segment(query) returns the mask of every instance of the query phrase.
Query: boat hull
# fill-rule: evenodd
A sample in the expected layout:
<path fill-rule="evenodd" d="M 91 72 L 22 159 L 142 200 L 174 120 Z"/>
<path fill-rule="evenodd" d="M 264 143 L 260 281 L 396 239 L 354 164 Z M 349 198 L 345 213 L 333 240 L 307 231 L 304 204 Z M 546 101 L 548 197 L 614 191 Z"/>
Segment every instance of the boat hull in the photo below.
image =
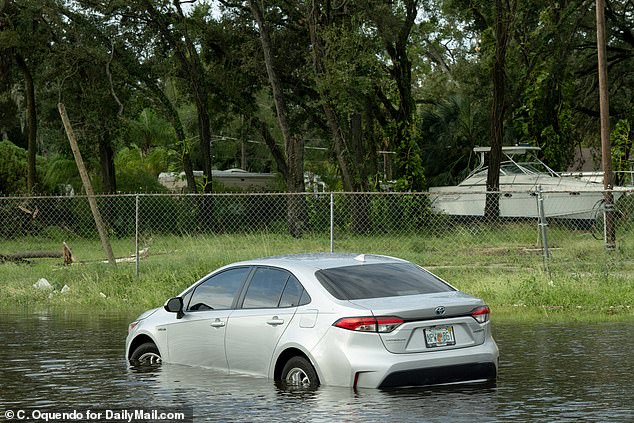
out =
<path fill-rule="evenodd" d="M 577 220 L 595 220 L 600 211 L 604 196 L 602 191 L 572 191 L 562 192 L 542 191 L 545 218 L 551 218 Z M 485 192 L 460 192 L 453 186 L 446 189 L 438 188 L 430 190 L 430 197 L 432 208 L 435 212 L 455 216 L 484 216 L 486 196 Z M 539 218 L 538 197 L 536 191 L 500 191 L 500 217 L 509 218 Z M 614 192 L 615 202 L 621 194 Z"/>

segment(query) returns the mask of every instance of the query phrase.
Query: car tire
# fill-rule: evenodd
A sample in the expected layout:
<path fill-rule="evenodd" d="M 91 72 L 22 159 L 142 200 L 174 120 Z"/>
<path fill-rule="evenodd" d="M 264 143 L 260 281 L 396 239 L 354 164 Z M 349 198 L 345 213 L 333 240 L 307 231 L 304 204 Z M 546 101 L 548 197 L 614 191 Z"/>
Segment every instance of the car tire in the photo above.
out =
<path fill-rule="evenodd" d="M 154 343 L 150 342 L 146 342 L 138 346 L 132 353 L 129 360 L 131 365 L 156 365 L 161 363 L 161 358 L 160 353 L 158 349 Z"/>
<path fill-rule="evenodd" d="M 309 360 L 301 356 L 295 356 L 288 361 L 283 368 L 281 375 L 281 381 L 288 387 L 298 389 L 311 389 L 319 386 L 319 380 L 316 372 Z"/>

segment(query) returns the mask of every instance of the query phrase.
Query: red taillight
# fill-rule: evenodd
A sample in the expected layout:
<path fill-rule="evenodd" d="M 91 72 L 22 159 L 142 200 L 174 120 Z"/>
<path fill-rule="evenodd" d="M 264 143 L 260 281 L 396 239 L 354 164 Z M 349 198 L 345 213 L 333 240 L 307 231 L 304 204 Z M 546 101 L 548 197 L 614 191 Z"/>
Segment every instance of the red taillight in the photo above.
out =
<path fill-rule="evenodd" d="M 132 332 L 137 325 L 138 325 L 139 321 L 135 321 L 131 323 L 130 322 L 128 329 L 128 333 Z"/>
<path fill-rule="evenodd" d="M 334 326 L 345 329 L 354 331 L 387 333 L 392 331 L 402 324 L 404 320 L 397 317 L 388 316 L 386 317 L 362 317 L 344 318 L 340 319 L 333 324 Z"/>
<path fill-rule="evenodd" d="M 482 306 L 475 309 L 471 312 L 471 316 L 477 321 L 480 323 L 484 323 L 488 321 L 489 320 L 490 310 L 488 306 Z"/>

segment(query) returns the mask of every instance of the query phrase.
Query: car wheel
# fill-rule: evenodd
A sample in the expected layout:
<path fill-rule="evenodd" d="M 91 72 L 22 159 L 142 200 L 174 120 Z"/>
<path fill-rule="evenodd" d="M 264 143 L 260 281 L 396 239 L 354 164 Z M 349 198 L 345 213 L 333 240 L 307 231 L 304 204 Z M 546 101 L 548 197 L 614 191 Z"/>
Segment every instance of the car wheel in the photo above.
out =
<path fill-rule="evenodd" d="M 158 349 L 154 343 L 150 342 L 146 342 L 138 346 L 133 352 L 130 357 L 130 364 L 135 365 L 155 365 L 161 363 L 161 358 L 160 353 Z"/>
<path fill-rule="evenodd" d="M 299 356 L 295 356 L 286 363 L 282 371 L 281 380 L 289 387 L 300 388 L 304 389 L 309 388 L 315 388 L 319 386 L 319 382 L 317 374 L 310 362 L 306 358 Z"/>

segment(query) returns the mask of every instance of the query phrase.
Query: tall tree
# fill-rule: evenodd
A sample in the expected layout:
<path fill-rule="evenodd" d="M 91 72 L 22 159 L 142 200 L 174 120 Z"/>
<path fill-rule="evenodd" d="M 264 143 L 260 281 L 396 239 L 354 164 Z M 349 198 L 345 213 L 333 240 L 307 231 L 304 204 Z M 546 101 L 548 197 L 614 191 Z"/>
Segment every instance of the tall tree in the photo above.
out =
<path fill-rule="evenodd" d="M 341 125 L 331 98 L 324 82 L 327 72 L 324 62 L 325 49 L 324 42 L 321 37 L 322 27 L 330 25 L 333 11 L 331 10 L 329 1 L 322 2 L 314 0 L 309 3 L 308 19 L 311 43 L 312 47 L 311 50 L 314 70 L 317 81 L 317 90 L 320 96 L 321 104 L 332 139 L 335 152 L 341 174 L 344 190 L 350 192 L 358 190 L 358 178 L 352 174 L 352 159 L 350 150 L 347 145 Z"/>
<path fill-rule="evenodd" d="M 0 51 L 3 57 L 3 70 L 0 74 L 0 79 L 4 79 L 5 89 L 9 89 L 11 82 L 11 63 L 15 64 L 20 74 L 24 86 L 25 108 L 25 130 L 27 141 L 27 189 L 30 193 L 35 190 L 37 182 L 36 169 L 37 129 L 38 125 L 36 101 L 36 86 L 34 75 L 36 65 L 41 59 L 42 49 L 46 44 L 49 37 L 49 27 L 46 15 L 50 13 L 50 8 L 45 1 L 40 0 L 24 4 L 9 0 L 2 1 L 0 16 Z"/>
<path fill-rule="evenodd" d="M 287 189 L 292 193 L 304 192 L 304 137 L 290 127 L 286 96 L 273 59 L 275 54 L 270 32 L 269 24 L 265 15 L 266 11 L 258 0 L 249 0 L 248 4 L 258 28 L 267 73 L 276 109 L 278 122 L 284 141 L 287 159 Z M 294 236 L 300 236 L 303 230 L 304 222 L 303 198 L 294 196 L 289 199 L 288 214 L 288 220 L 290 232 Z"/>
<path fill-rule="evenodd" d="M 126 71 L 128 78 L 128 84 L 135 86 L 141 85 L 141 92 L 152 100 L 152 106 L 162 111 L 173 127 L 177 138 L 177 143 L 173 148 L 179 153 L 185 175 L 187 187 L 186 191 L 194 194 L 197 190 L 189 145 L 182 121 L 178 113 L 176 106 L 166 93 L 164 87 L 160 85 L 166 83 L 161 77 L 168 73 L 170 63 L 160 59 L 161 64 L 157 64 L 157 58 L 151 54 L 146 55 L 146 45 L 144 37 L 140 36 L 131 40 L 127 37 L 117 45 L 115 58 Z"/>
<path fill-rule="evenodd" d="M 114 19 L 128 32 L 138 31 L 150 46 L 155 49 L 150 54 L 166 57 L 173 57 L 176 73 L 182 80 L 187 82 L 186 86 L 196 109 L 200 158 L 205 178 L 204 191 L 210 193 L 212 189 L 211 172 L 212 165 L 211 148 L 211 130 L 209 108 L 209 86 L 205 69 L 199 49 L 200 43 L 195 28 L 199 24 L 183 9 L 181 0 L 143 0 L 139 2 L 114 1 L 105 5 L 95 4 L 108 17 Z M 187 157 L 183 164 L 188 168 Z"/>
<path fill-rule="evenodd" d="M 426 184 L 424 177 L 420 152 L 416 139 L 414 121 L 415 103 L 412 90 L 412 64 L 408 51 L 411 44 L 411 34 L 416 22 L 420 4 L 420 0 L 405 0 L 396 2 L 388 1 L 377 3 L 369 2 L 376 7 L 369 7 L 368 12 L 375 25 L 383 45 L 388 61 L 386 67 L 392 83 L 396 86 L 395 100 L 390 96 L 380 84 L 376 84 L 376 94 L 383 106 L 385 111 L 392 121 L 395 128 L 393 146 L 396 150 L 396 160 L 402 179 L 402 188 L 408 190 L 423 190 Z"/>
<path fill-rule="evenodd" d="M 506 105 L 505 87 L 506 81 L 505 73 L 507 48 L 508 48 L 510 19 L 512 15 L 510 0 L 495 0 L 495 51 L 492 74 L 493 82 L 493 99 L 491 121 L 491 146 L 486 186 L 487 192 L 484 214 L 486 218 L 495 218 L 499 216 L 499 181 L 500 165 L 502 157 L 502 148 L 504 133 L 504 121 Z"/>
<path fill-rule="evenodd" d="M 121 81 L 120 68 L 113 65 L 113 47 L 107 34 L 105 23 L 94 15 L 84 15 L 69 7 L 60 7 L 60 13 L 74 25 L 62 25 L 58 37 L 64 41 L 54 45 L 51 63 L 55 73 L 50 77 L 58 82 L 58 92 L 50 94 L 64 103 L 80 139 L 84 144 L 84 149 L 90 149 L 93 156 L 98 158 L 101 180 L 101 191 L 105 193 L 117 193 L 117 185 L 114 158 L 117 147 L 116 142 L 119 138 L 123 126 L 119 120 L 124 118 L 125 104 L 129 92 Z"/>

